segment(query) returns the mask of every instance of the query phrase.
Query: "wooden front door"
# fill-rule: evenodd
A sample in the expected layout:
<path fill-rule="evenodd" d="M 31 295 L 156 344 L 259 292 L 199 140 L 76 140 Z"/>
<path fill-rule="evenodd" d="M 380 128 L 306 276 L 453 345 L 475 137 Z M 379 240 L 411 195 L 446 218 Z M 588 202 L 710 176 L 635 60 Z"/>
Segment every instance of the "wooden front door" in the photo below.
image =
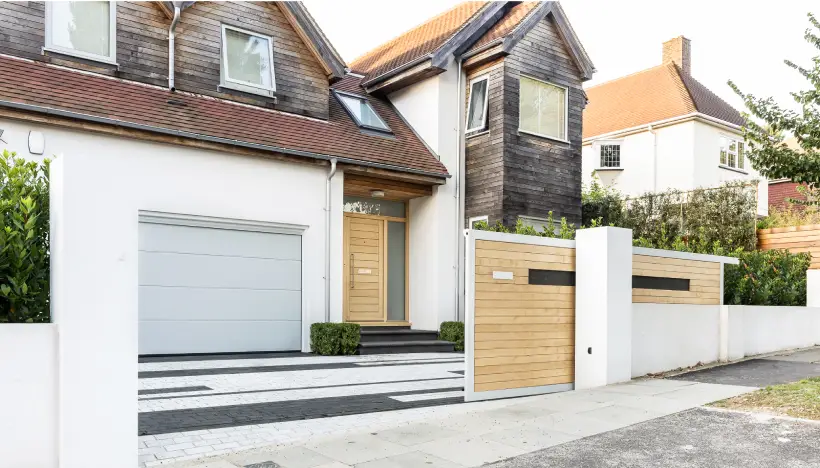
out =
<path fill-rule="evenodd" d="M 345 320 L 351 322 L 386 322 L 385 293 L 386 264 L 385 259 L 385 224 L 382 219 L 344 215 L 344 240 Z"/>

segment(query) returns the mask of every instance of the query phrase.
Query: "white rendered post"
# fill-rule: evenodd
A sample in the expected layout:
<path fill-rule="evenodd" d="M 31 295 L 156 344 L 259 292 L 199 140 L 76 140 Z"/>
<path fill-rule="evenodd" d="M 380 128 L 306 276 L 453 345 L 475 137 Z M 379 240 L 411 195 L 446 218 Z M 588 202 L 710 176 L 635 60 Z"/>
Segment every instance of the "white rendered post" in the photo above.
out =
<path fill-rule="evenodd" d="M 807 307 L 820 307 L 820 270 L 814 269 L 809 269 L 807 272 Z"/>
<path fill-rule="evenodd" d="M 576 293 L 575 344 L 576 350 L 575 389 L 583 389 L 631 380 L 632 339 L 632 232 L 628 229 L 607 227 L 579 230 L 576 234 Z"/>
<path fill-rule="evenodd" d="M 59 468 L 96 468 L 131 467 L 137 464 L 137 295 L 138 291 L 137 248 L 138 212 L 122 187 L 129 174 L 115 172 L 102 160 L 83 154 L 73 154 L 66 157 L 58 157 L 51 166 L 50 208 L 51 212 L 51 296 L 52 318 L 58 329 L 58 413 L 57 436 Z"/>

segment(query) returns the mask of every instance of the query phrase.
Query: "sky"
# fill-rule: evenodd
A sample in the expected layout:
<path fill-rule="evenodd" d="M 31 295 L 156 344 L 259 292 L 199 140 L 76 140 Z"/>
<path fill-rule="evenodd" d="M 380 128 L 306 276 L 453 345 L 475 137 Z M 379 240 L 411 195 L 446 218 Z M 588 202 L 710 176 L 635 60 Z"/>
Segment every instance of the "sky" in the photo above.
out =
<path fill-rule="evenodd" d="M 779 103 L 796 108 L 788 92 L 805 89 L 808 81 L 783 63 L 784 58 L 806 66 L 820 52 L 803 39 L 804 32 L 810 25 L 806 16 L 809 11 L 820 17 L 820 3 L 816 0 L 781 0 L 777 2 L 765 2 L 761 0 L 689 0 L 685 2 L 630 0 L 562 0 L 561 5 L 597 69 L 593 79 L 586 83 L 586 87 L 607 81 L 660 64 L 662 43 L 681 34 L 691 40 L 692 76 L 741 111 L 743 107 L 742 100 L 725 84 L 730 78 L 745 92 L 762 97 L 773 96 Z M 303 0 L 307 7 L 343 58 L 348 61 L 457 4 L 454 0 L 375 1 L 371 0 Z"/>

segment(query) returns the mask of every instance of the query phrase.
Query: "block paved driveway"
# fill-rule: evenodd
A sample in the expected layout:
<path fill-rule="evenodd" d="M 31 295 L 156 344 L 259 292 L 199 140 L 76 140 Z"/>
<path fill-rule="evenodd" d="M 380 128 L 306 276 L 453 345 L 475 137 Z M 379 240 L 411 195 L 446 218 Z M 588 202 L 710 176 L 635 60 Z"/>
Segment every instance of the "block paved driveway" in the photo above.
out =
<path fill-rule="evenodd" d="M 141 465 L 269 443 L 283 443 L 292 439 L 323 432 L 328 418 L 463 403 L 463 355 L 454 353 L 327 357 L 313 356 L 299 353 L 249 355 L 140 358 L 138 402 L 139 412 L 139 456 Z"/>

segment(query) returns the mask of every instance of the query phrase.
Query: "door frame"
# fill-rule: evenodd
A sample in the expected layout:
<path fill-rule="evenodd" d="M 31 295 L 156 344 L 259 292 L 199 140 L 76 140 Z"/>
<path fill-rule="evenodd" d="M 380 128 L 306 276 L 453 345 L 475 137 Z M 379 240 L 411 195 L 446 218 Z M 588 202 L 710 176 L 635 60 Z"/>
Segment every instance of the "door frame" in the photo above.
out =
<path fill-rule="evenodd" d="M 381 286 L 384 299 L 383 312 L 384 321 L 378 322 L 353 322 L 365 325 L 379 325 L 383 326 L 392 324 L 405 325 L 410 325 L 409 276 L 409 249 L 410 245 L 409 238 L 409 215 L 402 217 L 396 217 L 347 212 L 343 212 L 343 218 L 360 218 L 378 220 L 383 222 L 382 226 L 383 236 L 382 242 L 383 262 L 384 273 Z M 403 321 L 387 321 L 387 300 L 388 263 L 389 259 L 387 253 L 388 234 L 386 226 L 388 221 L 404 222 L 405 226 L 405 316 Z M 343 221 L 343 283 L 342 287 L 343 293 L 343 322 L 349 322 L 349 307 L 348 286 L 350 279 L 350 268 L 347 264 L 349 257 L 350 235 L 347 223 Z"/>

